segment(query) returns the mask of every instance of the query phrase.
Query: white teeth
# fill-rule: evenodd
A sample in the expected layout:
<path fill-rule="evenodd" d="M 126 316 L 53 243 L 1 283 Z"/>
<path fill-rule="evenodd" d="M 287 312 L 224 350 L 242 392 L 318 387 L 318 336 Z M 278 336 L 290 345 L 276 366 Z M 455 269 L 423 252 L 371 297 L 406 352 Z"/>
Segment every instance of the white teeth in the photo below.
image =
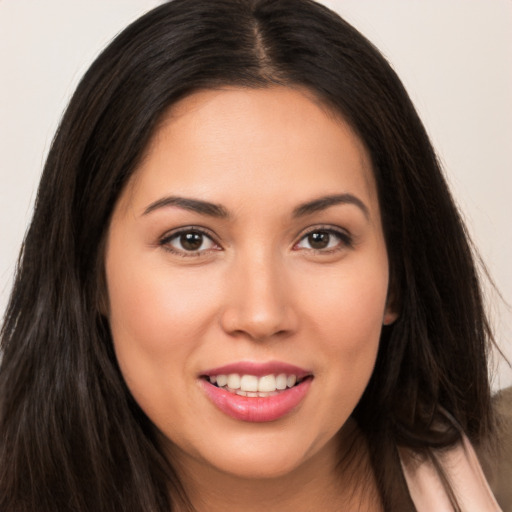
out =
<path fill-rule="evenodd" d="M 276 379 L 276 387 L 278 390 L 282 390 L 286 389 L 287 385 L 287 376 L 284 374 L 279 374 Z"/>
<path fill-rule="evenodd" d="M 258 390 L 258 377 L 257 377 L 253 375 L 243 375 L 241 378 L 240 383 L 240 387 L 243 391 L 252 392 L 257 392 Z"/>
<path fill-rule="evenodd" d="M 217 382 L 216 382 L 219 387 L 223 387 L 227 384 L 227 380 L 228 380 L 226 375 L 217 375 Z"/>
<path fill-rule="evenodd" d="M 287 387 L 293 387 L 295 385 L 296 381 L 296 377 L 295 375 L 291 375 L 287 377 Z"/>
<path fill-rule="evenodd" d="M 261 397 L 265 397 L 274 396 L 280 393 L 278 391 L 274 391 L 272 392 L 258 392 L 258 396 Z"/>
<path fill-rule="evenodd" d="M 263 392 L 268 392 L 275 391 L 276 389 L 276 379 L 274 375 L 267 375 L 260 378 L 258 384 L 258 391 Z"/>
<path fill-rule="evenodd" d="M 247 374 L 243 375 L 234 373 L 228 375 L 222 374 L 208 377 L 210 382 L 233 393 L 243 396 L 253 397 L 260 396 L 268 397 L 280 391 L 293 387 L 297 381 L 296 375 L 291 375 L 281 374 L 275 375 L 271 374 L 259 377 Z"/>
<path fill-rule="evenodd" d="M 227 378 L 227 386 L 232 389 L 237 390 L 235 389 L 240 389 L 240 375 L 238 374 L 229 374 Z"/>

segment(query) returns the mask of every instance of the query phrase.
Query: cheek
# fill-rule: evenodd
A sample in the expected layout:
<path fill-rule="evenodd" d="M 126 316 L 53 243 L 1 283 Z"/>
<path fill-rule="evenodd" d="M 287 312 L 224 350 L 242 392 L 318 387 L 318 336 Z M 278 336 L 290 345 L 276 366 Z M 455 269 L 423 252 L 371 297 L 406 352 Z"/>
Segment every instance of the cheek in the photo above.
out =
<path fill-rule="evenodd" d="M 165 262 L 155 262 L 151 254 L 120 255 L 111 250 L 106 262 L 107 282 L 109 302 L 109 318 L 115 352 L 123 376 L 133 396 L 149 417 L 159 423 L 164 412 L 177 408 L 174 402 L 186 393 L 187 377 L 190 373 L 190 365 L 194 358 L 194 352 L 200 348 L 204 332 L 213 315 L 211 304 L 215 304 L 214 292 L 218 286 L 204 287 L 204 273 L 199 284 L 200 273 L 188 272 L 186 280 L 182 277 L 184 273 L 172 272 Z"/>
<path fill-rule="evenodd" d="M 127 339 L 141 345 L 141 349 L 150 352 L 174 352 L 184 341 L 189 347 L 203 327 L 205 319 L 210 315 L 209 305 L 215 302 L 214 292 L 215 287 L 204 287 L 204 275 L 197 274 L 196 280 L 193 272 L 189 272 L 186 281 L 180 273 L 172 273 L 164 266 L 138 260 L 138 265 L 131 265 L 128 260 L 113 268 L 109 269 L 107 282 L 110 306 L 110 319 L 115 341 L 120 343 Z"/>
<path fill-rule="evenodd" d="M 324 340 L 332 349 L 355 355 L 367 348 L 376 350 L 381 331 L 386 303 L 387 289 L 387 267 L 378 265 L 375 269 L 366 267 L 363 272 L 357 268 L 345 270 L 338 275 L 332 275 L 321 284 L 317 281 L 315 287 L 313 281 L 309 289 L 313 290 L 308 297 L 309 304 L 308 309 L 311 313 L 311 321 L 317 328 L 325 333 Z"/>
<path fill-rule="evenodd" d="M 345 267 L 342 272 L 322 281 L 317 275 L 316 286 L 308 296 L 309 323 L 315 331 L 309 334 L 310 338 L 315 339 L 322 362 L 323 392 L 332 399 L 328 414 L 335 430 L 352 412 L 365 389 L 373 371 L 378 351 L 386 300 L 388 279 L 386 260 L 380 263 L 351 268 Z"/>

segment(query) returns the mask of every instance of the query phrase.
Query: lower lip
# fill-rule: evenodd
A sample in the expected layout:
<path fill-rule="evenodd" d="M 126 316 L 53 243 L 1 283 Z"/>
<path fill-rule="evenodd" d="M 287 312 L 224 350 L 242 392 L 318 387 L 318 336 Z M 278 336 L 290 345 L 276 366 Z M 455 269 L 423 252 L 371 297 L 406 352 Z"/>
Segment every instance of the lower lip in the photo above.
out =
<path fill-rule="evenodd" d="M 268 422 L 277 420 L 287 415 L 301 403 L 305 397 L 311 385 L 312 378 L 307 378 L 295 386 L 282 391 L 275 395 L 266 397 L 244 397 L 217 387 L 213 385 L 206 380 L 202 379 L 203 388 L 211 401 L 224 413 L 238 420 L 249 422 Z"/>

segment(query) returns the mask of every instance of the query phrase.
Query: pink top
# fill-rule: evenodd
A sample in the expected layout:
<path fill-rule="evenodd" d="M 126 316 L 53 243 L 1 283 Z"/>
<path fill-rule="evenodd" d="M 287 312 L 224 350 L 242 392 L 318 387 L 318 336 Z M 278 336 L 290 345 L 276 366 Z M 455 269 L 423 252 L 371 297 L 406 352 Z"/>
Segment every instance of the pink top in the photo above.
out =
<path fill-rule="evenodd" d="M 435 455 L 443 469 L 451 485 L 462 512 L 497 512 L 501 510 L 489 487 L 475 453 L 468 439 L 464 436 L 462 442 L 450 450 L 441 452 Z M 453 508 L 441 481 L 431 461 L 418 461 L 402 458 L 402 465 L 405 477 L 411 497 L 418 512 L 453 512 Z M 404 459 L 409 461 L 404 463 Z"/>

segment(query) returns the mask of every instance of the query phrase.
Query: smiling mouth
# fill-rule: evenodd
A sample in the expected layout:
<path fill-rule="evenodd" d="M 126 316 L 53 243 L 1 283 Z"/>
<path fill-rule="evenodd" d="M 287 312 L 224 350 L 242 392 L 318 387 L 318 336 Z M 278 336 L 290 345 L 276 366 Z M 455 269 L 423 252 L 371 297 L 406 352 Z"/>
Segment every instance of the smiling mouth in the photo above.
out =
<path fill-rule="evenodd" d="M 200 377 L 202 388 L 209 400 L 223 413 L 237 420 L 248 422 L 270 422 L 278 420 L 287 416 L 300 407 L 309 392 L 314 376 L 312 372 L 290 364 L 275 361 L 265 363 L 241 362 L 230 364 L 204 372 Z"/>
<path fill-rule="evenodd" d="M 299 377 L 294 374 L 288 374 L 282 373 L 259 376 L 247 374 L 229 373 L 231 374 L 223 374 L 203 376 L 205 380 L 216 387 L 237 395 L 247 397 L 269 397 L 278 395 L 287 390 L 297 386 L 305 380 L 313 377 L 310 375 Z"/>

